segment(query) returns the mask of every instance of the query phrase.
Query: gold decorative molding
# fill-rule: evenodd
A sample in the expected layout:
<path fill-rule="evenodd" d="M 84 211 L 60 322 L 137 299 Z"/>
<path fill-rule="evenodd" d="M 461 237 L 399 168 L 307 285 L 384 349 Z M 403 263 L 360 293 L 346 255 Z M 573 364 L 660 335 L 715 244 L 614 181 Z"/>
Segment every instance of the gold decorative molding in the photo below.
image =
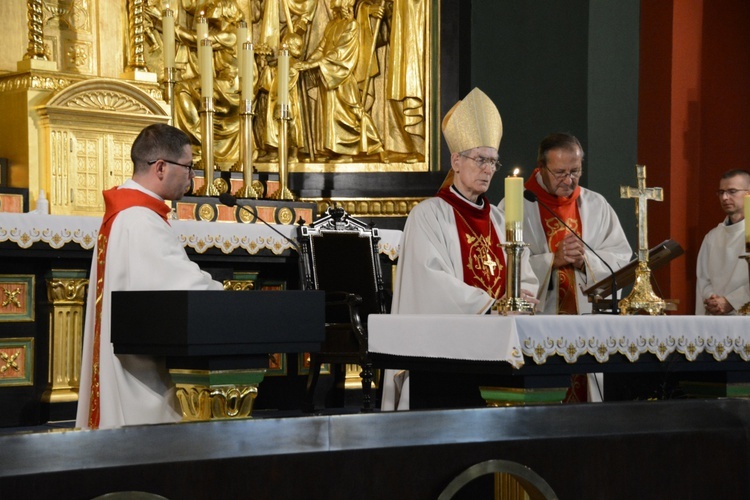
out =
<path fill-rule="evenodd" d="M 0 323 L 21 322 L 31 322 L 35 321 L 35 297 L 34 293 L 35 285 L 35 275 L 0 275 Z"/>
<path fill-rule="evenodd" d="M 377 198 L 354 198 L 332 197 L 330 198 L 300 198 L 301 202 L 315 203 L 317 207 L 318 213 L 324 213 L 329 206 L 339 206 L 345 209 L 348 213 L 354 217 L 407 217 L 409 213 L 417 204 L 425 199 L 421 197 Z"/>
<path fill-rule="evenodd" d="M 81 357 L 86 294 L 89 282 L 85 270 L 52 270 L 47 280 L 47 295 L 50 311 L 49 340 L 49 362 L 47 387 L 42 396 L 42 402 L 57 403 L 77 401 L 80 384 Z"/>
<path fill-rule="evenodd" d="M 33 386 L 34 338 L 2 338 L 0 341 L 0 387 L 15 386 Z"/>
<path fill-rule="evenodd" d="M 266 370 L 235 370 L 221 371 L 178 369 L 170 369 L 169 372 L 177 388 L 176 395 L 182 409 L 183 421 L 199 421 L 250 418 L 258 390 L 258 386 L 263 380 Z"/>

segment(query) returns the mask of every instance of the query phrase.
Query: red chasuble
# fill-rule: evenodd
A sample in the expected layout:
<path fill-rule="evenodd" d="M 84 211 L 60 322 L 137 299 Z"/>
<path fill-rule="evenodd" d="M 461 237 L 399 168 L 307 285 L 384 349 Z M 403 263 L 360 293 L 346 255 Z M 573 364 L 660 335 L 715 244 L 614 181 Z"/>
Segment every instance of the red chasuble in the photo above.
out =
<path fill-rule="evenodd" d="M 97 272 L 95 321 L 93 351 L 92 374 L 88 424 L 91 429 L 98 429 L 100 420 L 100 406 L 99 402 L 100 390 L 99 376 L 100 356 L 101 326 L 102 300 L 103 294 L 107 246 L 112 225 L 117 214 L 123 210 L 136 206 L 146 207 L 158 213 L 168 225 L 167 215 L 170 211 L 169 207 L 163 202 L 141 191 L 130 189 L 120 189 L 116 187 L 103 192 L 106 209 L 98 235 L 97 252 Z"/>
<path fill-rule="evenodd" d="M 536 174 L 540 170 L 536 168 L 524 186 L 535 193 L 540 200 L 549 207 L 582 238 L 582 225 L 577 203 L 576 202 L 580 194 L 580 186 L 577 186 L 572 195 L 566 198 L 555 196 L 549 193 L 537 182 Z M 576 295 L 575 270 L 572 264 L 558 269 L 558 283 L 557 314 L 578 314 Z M 546 234 L 549 250 L 554 253 L 566 235 L 568 230 L 539 203 L 539 208 L 541 221 Z"/>
<path fill-rule="evenodd" d="M 486 197 L 481 196 L 484 205 L 480 208 L 469 205 L 466 201 L 451 191 L 450 186 L 441 188 L 437 195 L 453 207 L 460 244 L 463 267 L 463 279 L 466 284 L 482 289 L 495 299 L 501 298 L 505 294 L 506 277 L 504 252 L 490 216 L 490 205 Z"/>

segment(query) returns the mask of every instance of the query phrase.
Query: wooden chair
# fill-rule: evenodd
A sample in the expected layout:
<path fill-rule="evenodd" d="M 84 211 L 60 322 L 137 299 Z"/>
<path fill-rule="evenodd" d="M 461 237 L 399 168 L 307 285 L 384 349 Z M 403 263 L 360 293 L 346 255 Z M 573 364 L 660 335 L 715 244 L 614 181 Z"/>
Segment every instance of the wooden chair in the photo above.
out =
<path fill-rule="evenodd" d="M 368 351 L 367 320 L 369 313 L 387 313 L 387 302 L 377 246 L 379 238 L 378 230 L 350 216 L 341 208 L 329 208 L 324 216 L 311 224 L 299 228 L 303 279 L 302 288 L 326 291 L 326 338 L 320 352 L 311 353 L 306 395 L 303 411 L 312 412 L 314 408 L 314 396 L 322 364 L 330 363 L 333 373 L 336 368 L 343 370 L 346 364 L 356 364 L 361 367 L 362 391 L 362 412 L 371 412 L 374 406 L 372 387 L 374 374 Z M 339 404 L 343 405 L 343 376 L 335 387 L 339 392 Z"/>

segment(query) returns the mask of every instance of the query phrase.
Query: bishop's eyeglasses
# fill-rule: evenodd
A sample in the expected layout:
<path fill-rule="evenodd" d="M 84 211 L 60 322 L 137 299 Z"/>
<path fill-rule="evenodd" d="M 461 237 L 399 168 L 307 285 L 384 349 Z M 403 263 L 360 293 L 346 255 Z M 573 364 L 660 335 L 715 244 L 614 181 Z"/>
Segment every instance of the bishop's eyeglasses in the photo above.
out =
<path fill-rule="evenodd" d="M 488 169 L 490 173 L 494 173 L 497 169 L 501 167 L 502 165 L 498 159 L 494 158 L 485 157 L 479 156 L 474 157 L 459 153 L 463 157 L 472 160 L 477 168 L 481 170 Z"/>

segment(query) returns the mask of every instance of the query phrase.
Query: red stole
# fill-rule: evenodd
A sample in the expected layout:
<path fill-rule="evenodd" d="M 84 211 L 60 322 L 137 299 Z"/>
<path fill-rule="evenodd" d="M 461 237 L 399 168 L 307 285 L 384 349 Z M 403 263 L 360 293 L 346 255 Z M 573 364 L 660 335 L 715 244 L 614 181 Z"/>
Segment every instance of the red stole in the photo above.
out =
<path fill-rule="evenodd" d="M 450 190 L 450 186 L 445 186 L 436 195 L 453 207 L 460 244 L 463 267 L 463 278 L 465 283 L 485 291 L 496 300 L 505 294 L 506 277 L 504 252 L 490 215 L 490 205 L 488 200 L 482 195 L 483 204 L 482 208 L 473 207 Z"/>
<path fill-rule="evenodd" d="M 548 206 L 582 238 L 582 225 L 577 200 L 580 195 L 580 186 L 577 186 L 572 195 L 566 198 L 555 196 L 549 193 L 537 182 L 536 175 L 539 169 L 535 169 L 526 183 L 525 187 L 535 193 L 542 203 Z M 578 314 L 576 295 L 575 270 L 572 265 L 567 265 L 558 269 L 558 281 L 557 314 Z M 538 204 L 542 224 L 546 234 L 548 246 L 551 252 L 555 252 L 567 233 L 567 229 L 540 204 Z"/>
<path fill-rule="evenodd" d="M 117 214 L 123 210 L 135 206 L 141 206 L 151 209 L 160 215 L 168 225 L 167 215 L 170 211 L 169 207 L 163 202 L 141 191 L 133 189 L 120 189 L 116 187 L 103 192 L 106 209 L 98 235 L 97 250 L 97 270 L 95 319 L 91 384 L 88 425 L 92 429 L 98 429 L 100 421 L 100 360 L 101 320 L 104 276 L 108 241 L 112 225 Z"/>

